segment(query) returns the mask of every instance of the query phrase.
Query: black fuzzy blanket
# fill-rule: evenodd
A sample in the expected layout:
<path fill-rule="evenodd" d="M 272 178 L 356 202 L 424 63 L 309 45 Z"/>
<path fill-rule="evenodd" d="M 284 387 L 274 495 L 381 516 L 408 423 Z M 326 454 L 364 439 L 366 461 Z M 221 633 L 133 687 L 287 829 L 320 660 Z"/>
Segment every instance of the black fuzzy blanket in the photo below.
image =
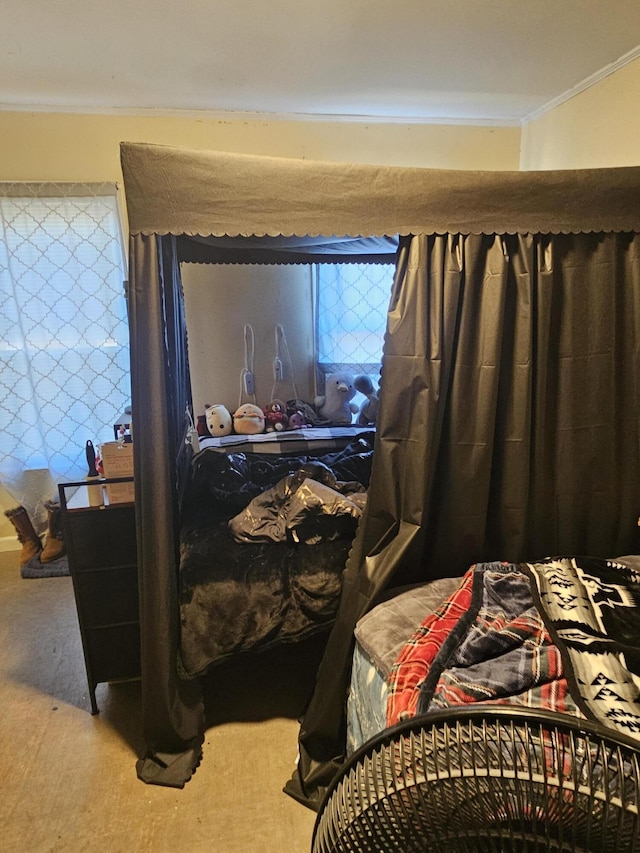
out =
<path fill-rule="evenodd" d="M 232 537 L 227 523 L 255 498 L 302 468 L 319 463 L 328 468 L 338 481 L 357 481 L 368 488 L 373 450 L 373 435 L 361 435 L 342 450 L 320 456 L 274 456 L 270 454 L 204 452 L 195 458 L 192 482 L 184 506 L 180 542 L 180 574 L 179 578 L 181 633 L 180 666 L 183 675 L 190 678 L 200 675 L 212 664 L 239 653 L 301 640 L 330 626 L 336 615 L 342 584 L 342 575 L 357 523 L 356 517 L 347 522 L 341 517 L 338 537 L 329 541 L 324 535 L 317 544 L 258 542 L 238 543 Z"/>

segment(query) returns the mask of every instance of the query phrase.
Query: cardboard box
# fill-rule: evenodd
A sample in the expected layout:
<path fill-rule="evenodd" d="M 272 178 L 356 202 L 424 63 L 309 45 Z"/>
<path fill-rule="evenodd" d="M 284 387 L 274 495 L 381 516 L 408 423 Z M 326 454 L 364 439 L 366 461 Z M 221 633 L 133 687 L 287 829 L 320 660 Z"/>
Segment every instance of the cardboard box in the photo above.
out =
<path fill-rule="evenodd" d="M 101 445 L 102 464 L 105 478 L 126 477 L 133 476 L 133 443 L 107 442 Z M 133 482 L 106 484 L 106 490 L 109 503 L 133 502 L 135 495 Z"/>

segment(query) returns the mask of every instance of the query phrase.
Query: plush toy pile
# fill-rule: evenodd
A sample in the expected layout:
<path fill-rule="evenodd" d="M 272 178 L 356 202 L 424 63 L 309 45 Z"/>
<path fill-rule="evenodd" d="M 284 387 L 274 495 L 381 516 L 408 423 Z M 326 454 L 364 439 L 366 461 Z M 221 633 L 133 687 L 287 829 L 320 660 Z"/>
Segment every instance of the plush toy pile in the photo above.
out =
<path fill-rule="evenodd" d="M 219 437 L 232 434 L 253 435 L 265 432 L 277 432 L 302 429 L 314 426 L 343 426 L 355 423 L 362 426 L 375 425 L 378 411 L 378 394 L 369 376 L 362 374 L 354 376 L 346 372 L 336 372 L 326 376 L 324 395 L 315 397 L 313 405 L 298 399 L 285 401 L 274 398 L 263 408 L 252 403 L 243 403 L 233 413 L 223 404 L 206 404 L 204 415 L 198 416 L 197 431 L 201 437 L 210 436 Z M 358 391 L 367 399 L 359 406 L 352 401 Z"/>

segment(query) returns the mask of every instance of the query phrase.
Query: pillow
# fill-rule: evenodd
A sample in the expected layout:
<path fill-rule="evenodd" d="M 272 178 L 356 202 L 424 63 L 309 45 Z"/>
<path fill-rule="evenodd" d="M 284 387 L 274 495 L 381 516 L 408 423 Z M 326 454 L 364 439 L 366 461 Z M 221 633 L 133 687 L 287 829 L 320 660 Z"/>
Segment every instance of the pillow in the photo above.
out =
<path fill-rule="evenodd" d="M 358 622 L 354 632 L 357 641 L 372 662 L 386 678 L 404 645 L 427 616 L 431 613 L 455 591 L 461 582 L 461 577 L 439 579 L 409 589 L 379 604 L 361 618 Z"/>

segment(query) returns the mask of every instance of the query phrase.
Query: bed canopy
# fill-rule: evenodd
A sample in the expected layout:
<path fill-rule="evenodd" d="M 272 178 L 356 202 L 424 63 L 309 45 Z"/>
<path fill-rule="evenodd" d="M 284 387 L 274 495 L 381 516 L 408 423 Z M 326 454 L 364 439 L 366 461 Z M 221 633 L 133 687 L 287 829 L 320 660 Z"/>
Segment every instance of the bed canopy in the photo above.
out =
<path fill-rule="evenodd" d="M 639 369 L 640 299 L 640 167 L 551 172 L 468 172 L 304 161 L 123 143 L 121 152 L 130 234 L 130 315 L 142 661 L 142 702 L 147 755 L 138 762 L 139 778 L 156 784 L 183 786 L 200 759 L 204 719 L 200 685 L 179 679 L 177 578 L 180 505 L 190 460 L 185 411 L 191 399 L 180 263 L 305 263 L 322 261 L 394 261 L 396 268 L 385 341 L 380 409 L 369 498 L 346 569 L 340 608 L 300 732 L 300 761 L 286 790 L 312 807 L 343 758 L 344 708 L 353 626 L 386 586 L 461 573 L 469 562 L 489 557 L 514 560 L 562 552 L 610 555 L 631 551 L 640 501 Z"/>

